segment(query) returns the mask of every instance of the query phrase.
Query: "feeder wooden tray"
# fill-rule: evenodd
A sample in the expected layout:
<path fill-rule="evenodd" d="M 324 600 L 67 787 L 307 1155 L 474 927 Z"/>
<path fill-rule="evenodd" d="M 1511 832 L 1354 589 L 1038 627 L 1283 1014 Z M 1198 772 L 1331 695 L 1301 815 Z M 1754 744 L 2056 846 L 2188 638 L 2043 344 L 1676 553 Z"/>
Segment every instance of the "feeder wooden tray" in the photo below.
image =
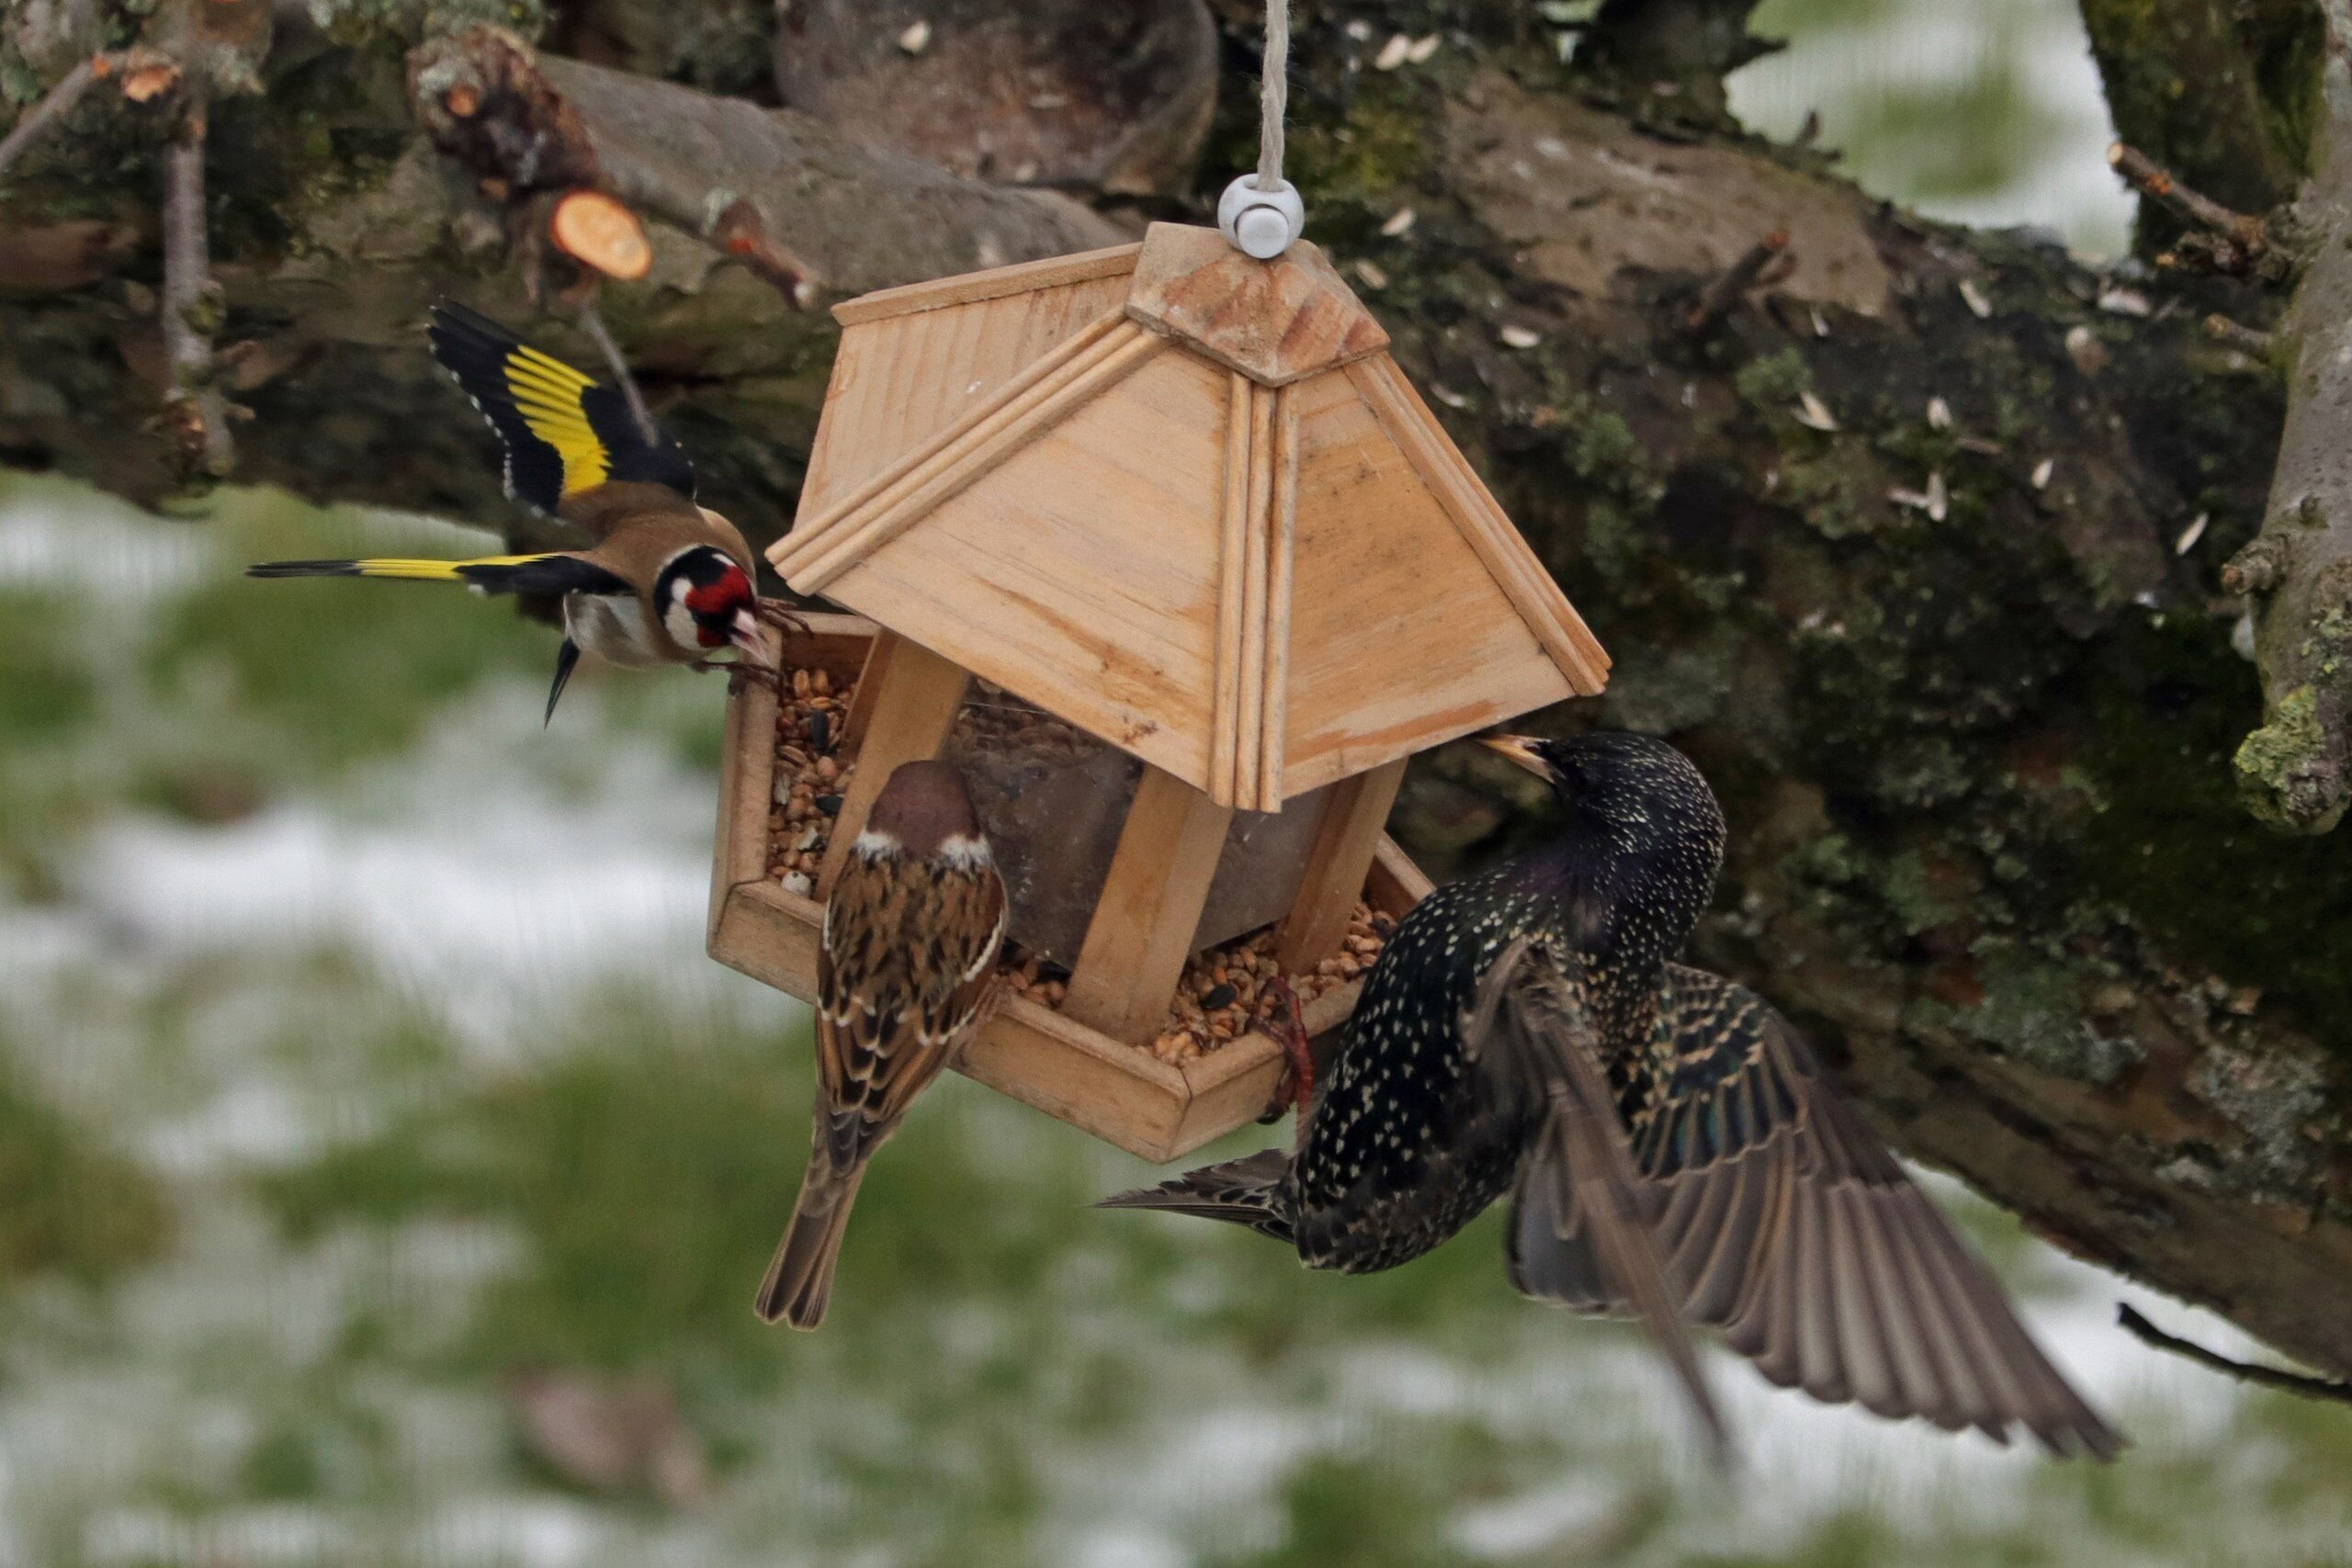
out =
<path fill-rule="evenodd" d="M 1275 1092 L 1282 1071 L 1281 1046 L 1262 1032 L 1250 1032 L 1180 1067 L 1158 1060 L 1145 1045 L 1114 1038 L 1029 998 L 1008 995 L 987 1030 L 967 1050 L 958 1069 L 982 1083 L 1152 1161 L 1170 1161 L 1262 1114 Z M 769 814 L 775 780 L 777 694 L 763 682 L 746 682 L 729 704 L 708 936 L 711 956 L 754 978 L 802 998 L 812 997 L 823 907 L 817 899 L 792 893 L 768 873 Z M 815 615 L 813 637 L 788 638 L 779 650 L 786 666 L 824 670 L 839 682 L 859 679 L 876 629 L 860 616 Z M 1401 918 L 1430 886 L 1403 852 L 1383 837 L 1362 894 L 1374 909 Z M 1324 1037 L 1344 1021 L 1355 1006 L 1362 981 L 1351 981 L 1311 1000 L 1304 1009 L 1310 1035 Z M 845 760 L 861 737 L 852 729 L 839 749 Z"/>

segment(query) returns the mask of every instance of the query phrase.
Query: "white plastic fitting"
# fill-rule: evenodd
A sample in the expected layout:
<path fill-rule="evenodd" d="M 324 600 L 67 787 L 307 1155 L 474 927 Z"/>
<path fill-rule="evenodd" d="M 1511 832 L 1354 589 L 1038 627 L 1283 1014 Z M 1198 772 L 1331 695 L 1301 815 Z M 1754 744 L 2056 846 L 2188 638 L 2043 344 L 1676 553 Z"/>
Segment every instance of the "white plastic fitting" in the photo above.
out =
<path fill-rule="evenodd" d="M 1284 179 L 1272 191 L 1258 189 L 1256 174 L 1243 175 L 1227 185 L 1218 203 L 1218 226 L 1230 243 L 1254 258 L 1268 261 L 1281 254 L 1305 232 L 1305 209 L 1296 187 Z"/>

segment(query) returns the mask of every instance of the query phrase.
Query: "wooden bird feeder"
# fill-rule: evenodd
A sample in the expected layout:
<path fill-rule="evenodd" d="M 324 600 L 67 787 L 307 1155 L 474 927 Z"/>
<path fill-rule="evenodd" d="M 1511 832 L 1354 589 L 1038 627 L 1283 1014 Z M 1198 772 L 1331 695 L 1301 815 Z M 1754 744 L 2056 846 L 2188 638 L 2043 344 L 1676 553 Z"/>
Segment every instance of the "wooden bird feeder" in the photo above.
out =
<path fill-rule="evenodd" d="M 1178 1063 L 1155 1055 L 1188 961 L 1204 949 L 1269 929 L 1282 971 L 1329 983 L 1359 901 L 1397 917 L 1428 886 L 1381 830 L 1410 755 L 1602 684 L 1609 660 L 1392 359 L 1384 332 L 1311 243 L 1264 263 L 1239 254 L 1215 230 L 1156 223 L 1142 243 L 884 291 L 837 307 L 843 333 L 795 527 L 770 553 L 787 582 L 855 610 L 780 651 L 855 692 L 827 735 L 847 781 L 830 824 L 782 822 L 798 841 L 827 835 L 806 894 L 776 877 L 777 694 L 749 685 L 731 703 L 710 946 L 718 959 L 804 998 L 811 995 L 823 900 L 874 796 L 897 763 L 945 754 L 962 766 L 1008 879 L 1013 941 L 1069 971 L 1059 1004 L 1012 996 L 960 1064 L 967 1074 L 1150 1159 L 1170 1160 L 1261 1113 L 1281 1076 L 1280 1046 L 1258 1031 Z M 1318 1036 L 1345 1021 L 1359 987 L 1316 988 L 1306 1023 Z M 1056 733 L 1046 753 L 989 743 L 1007 722 Z"/>

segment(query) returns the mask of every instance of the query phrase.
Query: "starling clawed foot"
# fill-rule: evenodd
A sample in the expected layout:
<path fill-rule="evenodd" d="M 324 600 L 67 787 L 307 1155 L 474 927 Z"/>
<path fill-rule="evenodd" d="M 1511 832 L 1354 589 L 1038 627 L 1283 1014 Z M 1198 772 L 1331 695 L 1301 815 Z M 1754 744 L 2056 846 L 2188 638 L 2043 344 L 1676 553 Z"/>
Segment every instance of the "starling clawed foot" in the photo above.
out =
<path fill-rule="evenodd" d="M 1295 1109 L 1303 1123 L 1312 1101 L 1316 1071 L 1300 1001 L 1286 978 L 1278 976 L 1269 982 L 1261 994 L 1261 1024 L 1283 1047 L 1285 1063 L 1268 1107 L 1258 1119 L 1259 1124 L 1270 1124 Z"/>

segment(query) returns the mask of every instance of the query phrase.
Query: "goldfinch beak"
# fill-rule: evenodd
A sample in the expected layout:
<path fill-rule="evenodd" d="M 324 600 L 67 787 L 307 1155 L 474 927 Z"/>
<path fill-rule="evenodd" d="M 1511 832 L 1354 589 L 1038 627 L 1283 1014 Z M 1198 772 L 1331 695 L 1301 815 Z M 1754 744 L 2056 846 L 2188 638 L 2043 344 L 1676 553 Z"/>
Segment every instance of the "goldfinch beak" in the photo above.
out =
<path fill-rule="evenodd" d="M 738 650 L 739 661 L 746 667 L 765 673 L 774 673 L 775 668 L 767 656 L 765 633 L 755 613 L 751 611 L 738 611 L 730 623 L 729 635 L 730 644 Z"/>
<path fill-rule="evenodd" d="M 1554 770 L 1534 749 L 1537 743 L 1533 738 L 1510 735 L 1478 737 L 1478 743 L 1528 772 L 1548 781 L 1554 777 Z"/>

